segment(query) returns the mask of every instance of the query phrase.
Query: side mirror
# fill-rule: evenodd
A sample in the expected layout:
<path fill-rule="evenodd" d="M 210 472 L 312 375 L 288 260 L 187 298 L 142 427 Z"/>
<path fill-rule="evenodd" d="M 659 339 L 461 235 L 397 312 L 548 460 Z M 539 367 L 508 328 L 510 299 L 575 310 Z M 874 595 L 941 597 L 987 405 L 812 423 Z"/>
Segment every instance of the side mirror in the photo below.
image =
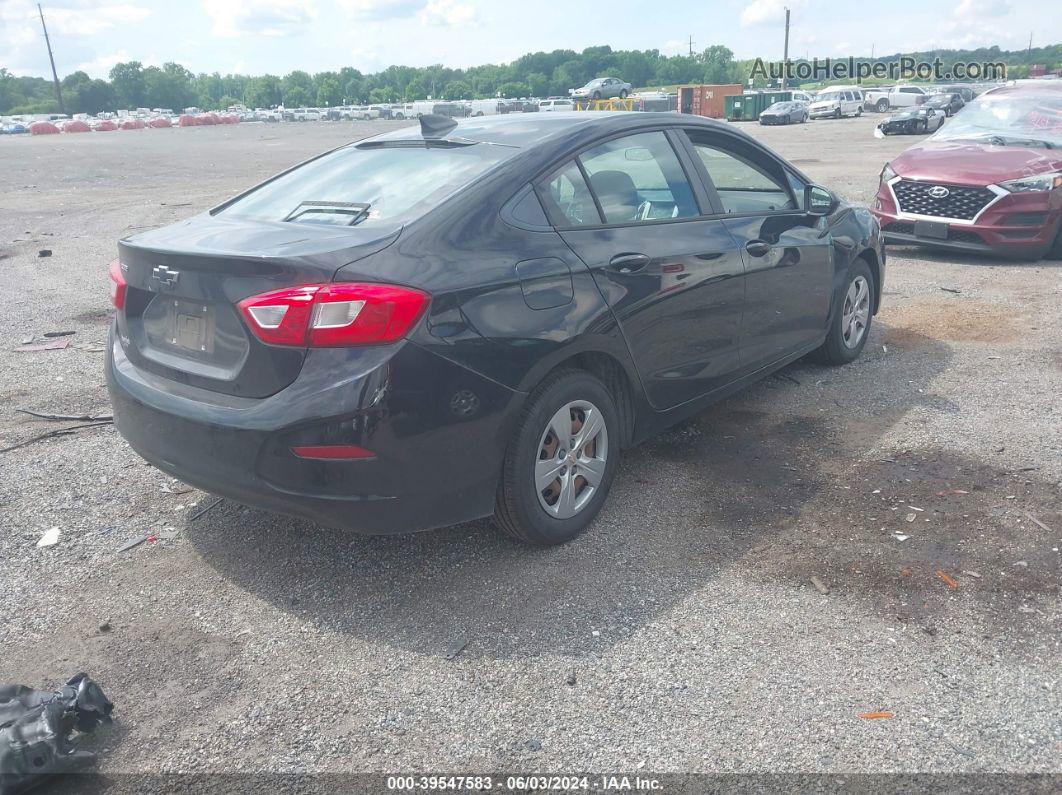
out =
<path fill-rule="evenodd" d="M 807 214 L 815 216 L 823 216 L 831 214 L 838 205 L 838 199 L 828 190 L 818 185 L 807 185 L 804 192 L 804 210 Z"/>

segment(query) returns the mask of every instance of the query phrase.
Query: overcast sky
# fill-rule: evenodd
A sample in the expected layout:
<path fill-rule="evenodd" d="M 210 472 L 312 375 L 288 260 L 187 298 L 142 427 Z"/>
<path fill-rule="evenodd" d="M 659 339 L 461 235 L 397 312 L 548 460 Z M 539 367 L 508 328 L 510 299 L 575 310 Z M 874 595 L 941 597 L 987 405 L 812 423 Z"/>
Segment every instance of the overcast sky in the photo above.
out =
<path fill-rule="evenodd" d="M 785 4 L 792 9 L 791 55 L 835 56 L 880 54 L 942 47 L 1000 46 L 1005 50 L 1026 47 L 1032 31 L 1034 45 L 1062 42 L 1062 15 L 1048 11 L 1057 0 L 907 0 L 843 3 L 832 0 L 672 0 L 663 3 L 641 0 L 393 0 L 44 0 L 43 4 L 60 76 L 79 69 L 101 78 L 119 61 L 138 60 L 147 65 L 176 60 L 194 72 L 286 73 L 296 68 L 314 72 L 352 66 L 368 73 L 395 64 L 422 66 L 437 63 L 458 67 L 511 61 L 525 52 L 608 44 L 618 49 L 657 49 L 668 54 L 687 52 L 690 34 L 697 50 L 712 44 L 726 44 L 740 58 L 781 59 Z M 34 1 L 0 0 L 0 65 L 19 75 L 48 75 L 49 68 Z"/>

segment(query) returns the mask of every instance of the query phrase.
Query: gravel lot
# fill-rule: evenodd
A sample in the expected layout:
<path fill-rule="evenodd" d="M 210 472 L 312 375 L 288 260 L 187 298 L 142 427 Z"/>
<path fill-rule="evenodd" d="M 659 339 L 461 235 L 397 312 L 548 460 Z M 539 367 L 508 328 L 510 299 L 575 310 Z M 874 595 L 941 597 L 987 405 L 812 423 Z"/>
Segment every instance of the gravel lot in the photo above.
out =
<path fill-rule="evenodd" d="M 367 539 L 223 502 L 194 519 L 215 498 L 183 487 L 136 457 L 110 426 L 83 429 L 0 454 L 0 679 L 46 687 L 85 669 L 116 703 L 116 724 L 91 738 L 108 792 L 144 791 L 135 774 L 190 772 L 636 772 L 1062 772 L 1062 607 L 1059 596 L 1062 531 L 1062 271 L 1057 263 L 1017 263 L 891 247 L 883 308 L 861 360 L 841 370 L 801 362 L 625 455 L 610 501 L 590 532 L 563 548 L 539 551 L 513 545 L 484 522 L 416 536 Z M 0 276 L 9 309 L 0 318 L 0 448 L 67 425 L 14 413 L 17 407 L 72 414 L 108 412 L 101 354 L 88 344 L 105 341 L 109 319 L 106 268 L 120 236 L 188 216 L 311 154 L 398 122 L 234 126 L 0 139 Z M 859 202 L 871 202 L 881 165 L 916 139 L 873 139 L 874 115 L 789 128 L 742 125 L 821 182 Z M 25 336 L 75 329 L 66 350 L 13 353 Z M 131 538 L 169 529 L 178 536 L 117 552 Z M 56 547 L 36 548 L 41 533 L 57 525 L 63 534 Z M 860 712 L 892 711 L 892 719 L 863 720 Z"/>

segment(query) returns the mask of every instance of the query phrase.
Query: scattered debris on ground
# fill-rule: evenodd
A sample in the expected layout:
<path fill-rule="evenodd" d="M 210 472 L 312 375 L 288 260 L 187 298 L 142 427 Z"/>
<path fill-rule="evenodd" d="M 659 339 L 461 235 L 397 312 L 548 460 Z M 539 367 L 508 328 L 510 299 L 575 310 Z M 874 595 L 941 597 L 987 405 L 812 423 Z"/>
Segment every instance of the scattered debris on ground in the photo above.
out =
<path fill-rule="evenodd" d="M 110 723 L 113 706 L 98 685 L 83 672 L 71 677 L 58 691 L 40 691 L 18 684 L 0 684 L 0 791 L 5 795 L 15 795 L 43 784 L 48 777 L 82 770 L 96 762 L 96 754 L 77 748 L 80 738 L 93 731 L 100 722 Z"/>

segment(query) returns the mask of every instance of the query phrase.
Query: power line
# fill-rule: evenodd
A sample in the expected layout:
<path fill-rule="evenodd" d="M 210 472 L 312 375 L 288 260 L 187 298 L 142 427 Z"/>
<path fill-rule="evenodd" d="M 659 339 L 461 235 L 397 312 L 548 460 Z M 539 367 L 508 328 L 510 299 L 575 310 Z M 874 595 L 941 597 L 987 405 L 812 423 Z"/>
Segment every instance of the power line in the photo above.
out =
<path fill-rule="evenodd" d="M 54 59 L 46 26 L 41 6 L 38 2 L 38 8 L 47 48 L 53 76 L 54 85 L 60 113 L 65 115 L 65 112 L 60 83 L 55 66 Z"/>
<path fill-rule="evenodd" d="M 781 81 L 781 90 L 785 92 L 787 84 L 787 79 L 789 44 L 790 16 L 790 10 L 787 6 L 785 9 L 785 31 L 783 61 L 783 69 Z"/>

